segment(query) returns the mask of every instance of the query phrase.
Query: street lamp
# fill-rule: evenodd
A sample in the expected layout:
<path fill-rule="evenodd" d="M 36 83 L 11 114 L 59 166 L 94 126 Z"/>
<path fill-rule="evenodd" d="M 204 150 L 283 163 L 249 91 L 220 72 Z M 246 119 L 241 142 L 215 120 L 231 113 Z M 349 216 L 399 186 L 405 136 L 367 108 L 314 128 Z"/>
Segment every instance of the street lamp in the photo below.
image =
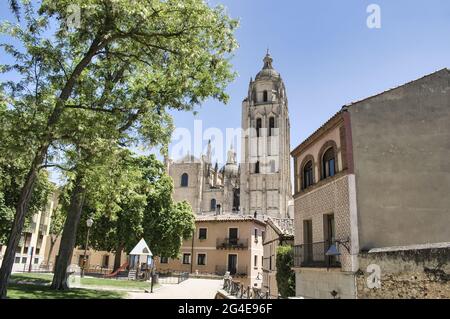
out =
<path fill-rule="evenodd" d="M 84 277 L 85 269 L 87 261 L 87 253 L 89 238 L 89 234 L 90 228 L 91 228 L 93 224 L 93 220 L 90 218 L 86 221 L 87 229 L 87 233 L 85 249 L 83 259 L 83 266 L 81 274 L 81 277 Z"/>

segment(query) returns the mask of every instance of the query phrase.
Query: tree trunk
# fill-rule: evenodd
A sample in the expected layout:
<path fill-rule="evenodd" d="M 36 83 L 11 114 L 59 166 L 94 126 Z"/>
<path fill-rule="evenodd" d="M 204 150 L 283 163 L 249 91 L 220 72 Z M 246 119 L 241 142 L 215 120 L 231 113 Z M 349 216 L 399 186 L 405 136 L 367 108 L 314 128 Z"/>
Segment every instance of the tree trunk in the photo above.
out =
<path fill-rule="evenodd" d="M 33 191 L 35 182 L 37 178 L 38 169 L 42 162 L 47 152 L 50 143 L 45 143 L 40 148 L 36 154 L 26 178 L 19 197 L 16 207 L 16 212 L 8 241 L 7 246 L 0 271 L 0 299 L 6 299 L 7 287 L 14 262 L 17 247 L 21 237 L 26 215 Z"/>
<path fill-rule="evenodd" d="M 58 236 L 54 235 L 50 235 L 50 245 L 48 254 L 46 263 L 48 268 L 49 266 L 51 255 L 53 251 L 55 244 L 57 240 Z M 56 237 L 53 237 L 54 236 Z"/>
<path fill-rule="evenodd" d="M 121 258 L 123 249 L 123 245 L 120 244 L 116 250 L 115 255 L 113 271 L 114 272 L 118 269 L 120 268 L 121 264 Z"/>
<path fill-rule="evenodd" d="M 57 290 L 64 290 L 68 289 L 67 280 L 68 275 L 67 270 L 68 266 L 70 265 L 76 241 L 77 230 L 82 212 L 86 190 L 83 184 L 83 174 L 78 170 L 74 188 L 71 195 L 69 207 L 62 235 L 53 279 L 51 287 Z"/>

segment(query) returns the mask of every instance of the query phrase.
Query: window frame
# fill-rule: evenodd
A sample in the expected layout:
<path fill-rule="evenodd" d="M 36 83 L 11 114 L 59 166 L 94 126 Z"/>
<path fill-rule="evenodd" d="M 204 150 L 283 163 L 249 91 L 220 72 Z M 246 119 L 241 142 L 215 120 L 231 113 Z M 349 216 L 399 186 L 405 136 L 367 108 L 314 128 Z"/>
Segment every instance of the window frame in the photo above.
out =
<path fill-rule="evenodd" d="M 207 238 L 208 229 L 205 227 L 200 227 L 198 231 L 198 239 L 201 240 L 206 240 Z M 201 231 L 203 230 L 205 231 L 205 235 L 204 238 L 201 238 Z"/>
<path fill-rule="evenodd" d="M 191 263 L 191 253 L 183 253 L 182 262 L 182 264 L 186 265 L 190 265 Z M 188 256 L 188 260 L 187 263 L 185 257 Z"/>
<path fill-rule="evenodd" d="M 197 265 L 200 266 L 206 266 L 207 264 L 207 254 L 202 252 L 198 253 L 197 254 Z M 203 264 L 199 263 L 199 260 L 200 256 L 203 256 Z"/>
<path fill-rule="evenodd" d="M 189 174 L 186 173 L 186 172 L 181 175 L 180 187 L 189 187 Z"/>

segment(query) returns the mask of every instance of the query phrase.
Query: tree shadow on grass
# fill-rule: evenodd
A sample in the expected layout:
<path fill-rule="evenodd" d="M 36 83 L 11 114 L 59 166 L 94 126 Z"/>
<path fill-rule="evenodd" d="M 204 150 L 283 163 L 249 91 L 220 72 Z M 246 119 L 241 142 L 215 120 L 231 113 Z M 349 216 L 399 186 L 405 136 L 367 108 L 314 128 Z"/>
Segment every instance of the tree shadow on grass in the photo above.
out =
<path fill-rule="evenodd" d="M 120 292 L 83 289 L 75 288 L 65 291 L 60 291 L 54 290 L 47 286 L 28 284 L 19 284 L 11 283 L 8 288 L 8 298 L 15 299 L 120 299 L 124 298 L 125 294 Z"/>

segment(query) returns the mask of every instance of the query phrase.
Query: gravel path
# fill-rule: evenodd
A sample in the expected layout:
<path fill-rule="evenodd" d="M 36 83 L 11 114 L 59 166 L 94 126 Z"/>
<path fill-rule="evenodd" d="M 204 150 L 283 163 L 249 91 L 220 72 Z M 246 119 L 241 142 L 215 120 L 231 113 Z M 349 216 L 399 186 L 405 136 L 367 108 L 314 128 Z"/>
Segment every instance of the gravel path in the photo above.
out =
<path fill-rule="evenodd" d="M 157 289 L 155 289 L 153 293 L 141 293 L 131 292 L 128 294 L 128 298 L 133 299 L 213 299 L 218 291 L 222 286 L 223 282 L 222 280 L 208 279 L 197 279 L 191 278 L 179 284 L 169 284 L 163 285 Z"/>

